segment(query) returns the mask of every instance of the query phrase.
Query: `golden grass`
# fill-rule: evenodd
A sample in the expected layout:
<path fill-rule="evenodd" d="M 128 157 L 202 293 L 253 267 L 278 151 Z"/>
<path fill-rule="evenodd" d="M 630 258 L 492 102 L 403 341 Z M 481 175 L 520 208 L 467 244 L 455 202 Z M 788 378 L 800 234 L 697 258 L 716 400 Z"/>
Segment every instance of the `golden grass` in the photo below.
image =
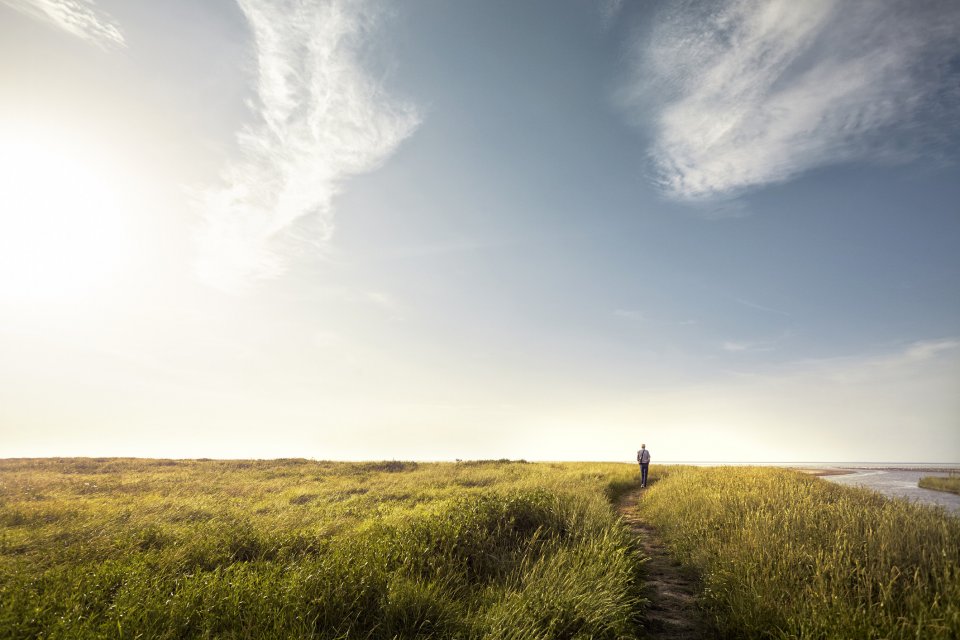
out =
<path fill-rule="evenodd" d="M 642 635 L 642 560 L 610 501 L 637 486 L 636 466 L 625 464 L 485 462 L 451 464 L 314 462 L 303 460 L 249 461 L 151 461 L 118 459 L 0 460 L 0 637 L 5 638 L 498 638 L 629 638 Z M 748 638 L 960 638 L 960 521 L 939 511 L 780 469 L 733 468 L 703 469 L 655 467 L 640 509 L 644 518 L 659 527 L 677 558 L 703 575 L 703 600 L 724 635 Z"/>
<path fill-rule="evenodd" d="M 636 484 L 633 466 L 612 464 L 534 464 L 499 462 L 451 464 L 310 462 L 303 460 L 251 461 L 171 461 L 66 459 L 0 461 L 0 636 L 7 638 L 445 638 L 632 637 L 637 628 L 639 559 L 607 498 Z"/>
<path fill-rule="evenodd" d="M 703 573 L 705 603 L 723 632 L 740 638 L 960 638 L 960 520 L 938 509 L 890 499 L 864 489 L 840 486 L 793 471 L 767 468 L 675 468 L 651 488 L 641 504 L 641 513 L 659 527 L 679 560 Z"/>

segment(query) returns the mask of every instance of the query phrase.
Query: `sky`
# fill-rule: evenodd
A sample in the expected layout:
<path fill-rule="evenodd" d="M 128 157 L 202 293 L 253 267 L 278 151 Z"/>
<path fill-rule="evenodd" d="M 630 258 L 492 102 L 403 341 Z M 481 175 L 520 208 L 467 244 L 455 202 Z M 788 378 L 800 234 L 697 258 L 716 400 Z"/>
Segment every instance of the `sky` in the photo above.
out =
<path fill-rule="evenodd" d="M 659 461 L 960 462 L 960 2 L 922 0 L 531 1 L 345 0 L 0 0 L 0 457 L 85 456 L 454 460 L 488 458 L 631 461 L 642 442 Z"/>

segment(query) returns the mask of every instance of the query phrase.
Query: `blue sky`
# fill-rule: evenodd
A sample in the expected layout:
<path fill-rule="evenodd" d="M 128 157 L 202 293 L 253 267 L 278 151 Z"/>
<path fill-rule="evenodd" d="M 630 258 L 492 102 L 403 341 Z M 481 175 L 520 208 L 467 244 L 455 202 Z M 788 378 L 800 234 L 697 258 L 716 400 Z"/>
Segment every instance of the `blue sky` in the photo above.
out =
<path fill-rule="evenodd" d="M 180 2 L 0 0 L 0 129 L 6 205 L 0 211 L 0 455 L 115 455 L 220 457 L 630 459 L 641 441 L 661 460 L 957 462 L 960 451 L 960 175 L 955 152 L 960 124 L 960 7 L 950 2 L 516 2 L 234 1 Z"/>

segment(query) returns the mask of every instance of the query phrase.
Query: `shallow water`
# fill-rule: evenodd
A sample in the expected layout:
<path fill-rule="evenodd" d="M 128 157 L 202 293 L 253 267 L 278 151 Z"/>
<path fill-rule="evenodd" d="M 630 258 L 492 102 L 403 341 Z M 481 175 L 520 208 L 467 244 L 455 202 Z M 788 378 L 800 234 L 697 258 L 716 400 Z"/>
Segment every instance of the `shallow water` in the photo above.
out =
<path fill-rule="evenodd" d="M 956 515 L 960 515 L 960 495 L 944 492 L 921 488 L 916 485 L 922 476 L 947 476 L 947 473 L 934 473 L 927 471 L 903 470 L 851 469 L 852 473 L 844 475 L 823 476 L 825 480 L 840 484 L 862 486 L 879 492 L 887 496 L 904 498 L 924 504 L 937 505 L 945 507 L 947 511 Z"/>

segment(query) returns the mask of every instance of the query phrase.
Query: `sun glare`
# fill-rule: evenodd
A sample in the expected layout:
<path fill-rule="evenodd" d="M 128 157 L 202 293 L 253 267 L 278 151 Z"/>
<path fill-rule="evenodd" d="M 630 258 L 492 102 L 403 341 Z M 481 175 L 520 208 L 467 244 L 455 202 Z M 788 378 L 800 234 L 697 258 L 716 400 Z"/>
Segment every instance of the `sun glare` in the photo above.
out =
<path fill-rule="evenodd" d="M 110 177 L 100 163 L 70 149 L 35 141 L 13 140 L 5 138 L 0 146 L 0 301 L 11 303 L 42 302 L 74 302 L 81 297 L 110 286 L 120 275 L 132 252 L 129 220 L 124 211 L 123 186 L 117 176 Z"/>

